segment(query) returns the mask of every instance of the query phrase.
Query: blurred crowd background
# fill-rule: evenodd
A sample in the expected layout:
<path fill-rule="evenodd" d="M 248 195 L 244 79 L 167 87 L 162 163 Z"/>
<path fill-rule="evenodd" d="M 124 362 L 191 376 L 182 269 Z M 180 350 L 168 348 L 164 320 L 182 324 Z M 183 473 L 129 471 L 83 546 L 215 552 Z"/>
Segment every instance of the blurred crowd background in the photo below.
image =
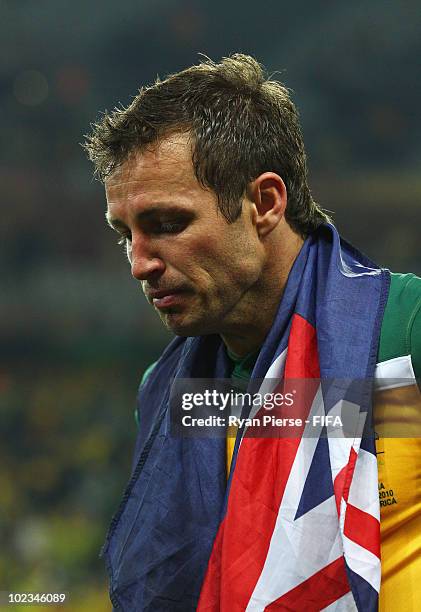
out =
<path fill-rule="evenodd" d="M 0 341 L 0 591 L 68 592 L 68 609 L 83 612 L 109 610 L 106 573 L 98 554 L 112 515 L 116 509 L 128 477 L 135 434 L 134 410 L 137 385 L 146 366 L 157 358 L 169 338 L 144 299 L 112 234 L 104 222 L 105 203 L 102 186 L 91 179 L 91 168 L 79 144 L 101 111 L 130 101 L 141 85 L 198 61 L 200 51 L 214 59 L 238 51 L 252 54 L 291 89 L 300 111 L 309 160 L 310 182 L 315 198 L 332 213 L 342 234 L 382 265 L 397 271 L 421 272 L 420 238 L 421 160 L 421 48 L 419 3 L 415 0 L 397 1 L 298 0 L 294 3 L 271 0 L 264 2 L 211 0 L 130 0 L 97 2 L 52 0 L 0 0 L 1 189 L 3 214 L 0 225 L 1 260 Z"/>

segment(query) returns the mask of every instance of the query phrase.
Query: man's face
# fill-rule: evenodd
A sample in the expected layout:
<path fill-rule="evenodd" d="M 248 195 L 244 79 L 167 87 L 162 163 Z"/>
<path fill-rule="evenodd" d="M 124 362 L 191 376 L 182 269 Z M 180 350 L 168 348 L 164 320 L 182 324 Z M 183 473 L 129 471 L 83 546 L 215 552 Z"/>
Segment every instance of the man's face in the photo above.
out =
<path fill-rule="evenodd" d="M 158 146 L 131 158 L 113 173 L 105 182 L 108 206 L 107 217 L 110 224 L 122 237 L 125 242 L 133 276 L 142 283 L 142 288 L 149 302 L 154 306 L 165 325 L 178 335 L 194 335 L 235 331 L 237 325 L 245 324 L 244 315 L 250 312 L 251 295 L 256 289 L 261 273 L 264 255 L 253 220 L 252 203 L 245 198 L 241 217 L 229 225 L 217 208 L 217 200 L 214 193 L 201 187 L 194 174 L 191 158 L 191 146 L 187 136 L 179 134 L 167 138 Z"/>

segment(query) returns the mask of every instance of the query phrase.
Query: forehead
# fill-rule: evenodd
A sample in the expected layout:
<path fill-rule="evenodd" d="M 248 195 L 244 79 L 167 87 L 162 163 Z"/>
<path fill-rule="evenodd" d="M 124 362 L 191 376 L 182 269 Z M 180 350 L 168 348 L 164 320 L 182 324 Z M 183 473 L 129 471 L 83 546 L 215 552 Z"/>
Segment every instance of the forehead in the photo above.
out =
<path fill-rule="evenodd" d="M 190 136 L 183 134 L 175 134 L 167 137 L 158 143 L 143 151 L 134 153 L 106 179 L 105 184 L 108 200 L 118 200 L 148 195 L 189 191 L 200 187 L 193 170 L 192 161 L 192 146 Z"/>

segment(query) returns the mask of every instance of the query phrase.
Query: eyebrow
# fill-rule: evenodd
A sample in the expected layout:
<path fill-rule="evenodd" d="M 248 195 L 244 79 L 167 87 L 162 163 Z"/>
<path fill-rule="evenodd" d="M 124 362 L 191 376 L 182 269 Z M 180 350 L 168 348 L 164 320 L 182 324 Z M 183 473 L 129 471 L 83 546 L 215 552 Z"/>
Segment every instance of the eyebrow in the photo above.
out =
<path fill-rule="evenodd" d="M 141 212 L 136 215 L 136 221 L 140 222 L 149 220 L 164 214 L 179 214 L 185 217 L 194 217 L 194 212 L 183 207 L 173 204 L 161 204 L 159 205 L 153 206 L 144 211 Z M 105 215 L 107 222 L 113 229 L 120 228 L 126 229 L 127 227 L 120 219 L 111 217 L 107 211 Z"/>

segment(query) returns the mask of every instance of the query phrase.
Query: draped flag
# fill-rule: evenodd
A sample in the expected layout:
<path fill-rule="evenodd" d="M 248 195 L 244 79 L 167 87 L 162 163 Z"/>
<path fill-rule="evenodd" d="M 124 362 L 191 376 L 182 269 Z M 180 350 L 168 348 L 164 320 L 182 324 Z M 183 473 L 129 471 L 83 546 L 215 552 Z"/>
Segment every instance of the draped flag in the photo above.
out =
<path fill-rule="evenodd" d="M 361 439 L 305 437 L 305 423 L 299 438 L 260 438 L 244 435 L 237 454 L 225 516 L 220 526 L 210 560 L 198 608 L 199 612 L 285 610 L 312 612 L 323 610 L 376 610 L 380 579 L 380 531 L 376 455 L 360 446 Z M 316 329 L 297 313 L 293 319 L 287 349 L 281 353 L 268 372 L 269 378 L 301 379 L 320 379 Z M 315 392 L 305 408 L 304 415 L 308 421 L 314 415 L 325 415 L 321 386 L 318 380 Z M 351 580 L 355 590 L 351 591 Z"/>
<path fill-rule="evenodd" d="M 162 355 L 139 394 L 140 424 L 131 476 L 121 504 L 111 524 L 104 550 L 111 581 L 110 593 L 115 609 L 131 612 L 245 612 L 275 611 L 314 612 L 318 610 L 376 612 L 380 582 L 380 542 L 377 464 L 373 439 L 363 433 L 363 424 L 371 418 L 371 385 L 360 384 L 355 390 L 352 381 L 370 382 L 374 377 L 381 323 L 389 287 L 389 275 L 341 239 L 334 227 L 328 224 L 307 238 L 291 270 L 276 316 L 257 358 L 249 384 L 278 385 L 283 389 L 295 381 L 305 381 L 296 409 L 304 418 L 292 436 L 258 436 L 251 426 L 238 431 L 228 485 L 226 481 L 225 438 L 176 436 L 171 435 L 170 396 L 177 380 L 229 378 L 230 367 L 223 342 L 217 335 L 175 339 Z M 313 416 L 348 414 L 358 423 L 354 436 L 332 436 L 320 419 L 320 426 L 307 430 Z"/>

